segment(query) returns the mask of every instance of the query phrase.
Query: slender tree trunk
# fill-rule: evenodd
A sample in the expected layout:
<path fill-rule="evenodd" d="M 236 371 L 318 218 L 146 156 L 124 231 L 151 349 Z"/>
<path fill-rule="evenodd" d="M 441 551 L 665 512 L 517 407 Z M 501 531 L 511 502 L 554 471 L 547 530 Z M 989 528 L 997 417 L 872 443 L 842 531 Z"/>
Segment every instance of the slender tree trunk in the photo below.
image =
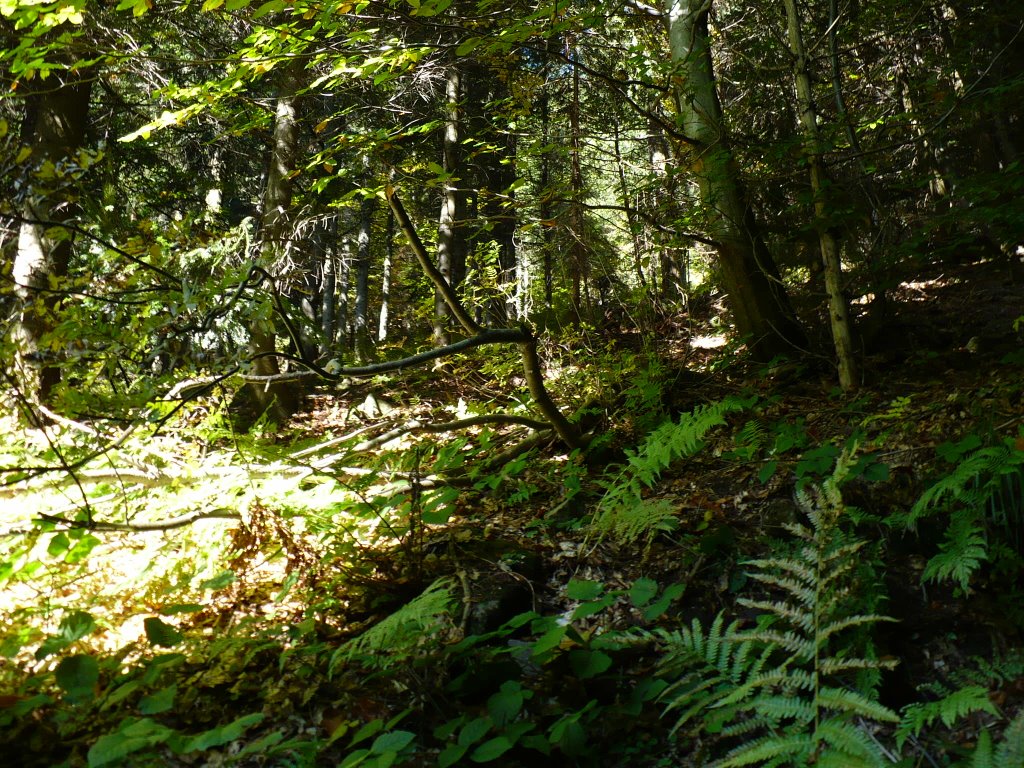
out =
<path fill-rule="evenodd" d="M 353 317 L 354 333 L 354 352 L 357 361 L 361 363 L 370 360 L 373 354 L 373 350 L 369 327 L 369 278 L 371 263 L 371 244 L 373 216 L 375 208 L 375 198 L 369 197 L 361 201 L 355 265 L 356 281 L 355 301 Z M 364 157 L 364 167 L 368 168 L 370 158 Z"/>
<path fill-rule="evenodd" d="M 794 60 L 794 71 L 799 117 L 804 133 L 811 187 L 814 200 L 815 226 L 819 238 L 826 288 L 829 299 L 829 314 L 830 326 L 837 359 L 840 386 L 845 391 L 856 389 L 858 382 L 857 367 L 854 352 L 848 306 L 843 292 L 840 248 L 828 224 L 830 210 L 826 175 L 817 114 L 814 104 L 812 84 L 808 70 L 796 0 L 783 0 L 788 20 L 788 37 Z"/>
<path fill-rule="evenodd" d="M 12 273 L 19 310 L 18 322 L 14 332 L 16 349 L 15 374 L 28 401 L 47 406 L 53 405 L 54 390 L 61 380 L 60 360 L 46 338 L 56 327 L 60 281 L 67 276 L 73 245 L 72 233 L 60 226 L 72 221 L 79 211 L 75 191 L 53 179 L 34 185 L 22 208 L 23 220 L 19 227 L 17 247 Z M 61 84 L 56 76 L 28 98 L 24 137 L 32 148 L 31 161 L 37 168 L 47 163 L 58 166 L 85 142 L 92 80 L 90 72 L 69 73 Z"/>
<path fill-rule="evenodd" d="M 619 187 L 619 196 L 624 209 L 633 252 L 633 267 L 638 283 L 638 287 L 646 293 L 647 289 L 647 281 L 643 267 L 643 245 L 641 239 L 641 227 L 636 214 L 636 200 L 629 187 L 625 172 L 624 161 L 621 150 L 621 133 L 619 123 L 617 119 L 613 127 L 613 147 Z"/>
<path fill-rule="evenodd" d="M 727 139 L 714 77 L 708 30 L 711 0 L 665 0 L 672 60 L 676 68 L 675 86 L 681 132 L 690 146 L 691 166 L 708 220 L 708 230 L 716 242 L 723 286 L 728 294 L 730 307 L 738 332 L 749 339 L 752 355 L 763 360 L 800 351 L 805 343 L 805 337 L 796 320 L 774 261 L 761 235 L 740 180 Z"/>
<path fill-rule="evenodd" d="M 460 187 L 459 175 L 462 170 L 461 147 L 462 119 L 460 103 L 463 91 L 461 74 L 457 65 L 453 63 L 448 68 L 446 80 L 446 105 L 447 115 L 443 138 L 443 169 L 450 177 L 445 183 L 438 228 L 437 249 L 438 269 L 452 288 L 456 289 L 465 270 L 466 256 L 466 240 L 462 225 L 466 217 L 466 194 Z M 440 292 L 435 291 L 435 319 L 434 336 L 437 343 L 443 345 L 449 343 L 448 323 L 451 316 L 450 309 Z"/>
<path fill-rule="evenodd" d="M 381 277 L 381 302 L 377 337 L 379 342 L 384 342 L 388 334 L 389 313 L 392 285 L 392 272 L 394 245 L 395 220 L 393 211 L 389 208 L 386 222 L 384 240 L 384 254 Z"/>
<path fill-rule="evenodd" d="M 293 195 L 293 173 L 296 168 L 299 145 L 299 126 L 297 116 L 299 98 L 298 93 L 304 82 L 304 63 L 297 60 L 283 67 L 277 100 L 270 159 L 261 220 L 262 257 L 265 264 L 272 267 L 280 261 L 289 246 L 292 232 L 291 211 Z M 298 384 L 294 382 L 272 382 L 251 386 L 259 410 L 269 414 L 274 422 L 282 423 L 298 409 L 300 398 Z M 264 376 L 278 375 L 280 371 L 278 359 L 273 354 L 276 350 L 276 336 L 271 325 L 253 330 L 251 338 L 251 349 L 254 356 L 253 373 Z"/>
<path fill-rule="evenodd" d="M 542 240 L 542 273 L 545 316 L 550 323 L 553 316 L 553 291 L 554 275 L 553 260 L 554 238 L 554 211 L 552 203 L 552 191 L 550 187 L 550 152 L 545 150 L 540 159 L 540 169 L 538 215 L 541 224 Z M 543 71 L 544 82 L 539 100 L 539 107 L 542 141 L 545 148 L 550 142 L 550 99 L 548 79 L 548 62 L 546 54 Z"/>
<path fill-rule="evenodd" d="M 572 96 L 569 108 L 570 134 L 570 199 L 567 219 L 569 234 L 571 241 L 569 247 L 569 259 L 572 309 L 575 322 L 582 322 L 585 315 L 584 300 L 586 282 L 589 276 L 589 259 L 586 246 L 585 223 L 583 207 L 583 179 L 581 162 L 582 140 L 580 118 L 580 72 L 578 66 L 572 65 Z M 570 41 L 566 40 L 567 57 L 572 61 L 576 55 L 571 49 Z"/>
<path fill-rule="evenodd" d="M 320 235 L 318 249 L 321 255 L 322 269 L 321 302 L 321 328 L 324 340 L 320 352 L 323 354 L 336 355 L 337 322 L 336 313 L 337 275 L 334 248 L 333 244 L 337 235 L 337 217 L 332 217 L 319 230 Z"/>

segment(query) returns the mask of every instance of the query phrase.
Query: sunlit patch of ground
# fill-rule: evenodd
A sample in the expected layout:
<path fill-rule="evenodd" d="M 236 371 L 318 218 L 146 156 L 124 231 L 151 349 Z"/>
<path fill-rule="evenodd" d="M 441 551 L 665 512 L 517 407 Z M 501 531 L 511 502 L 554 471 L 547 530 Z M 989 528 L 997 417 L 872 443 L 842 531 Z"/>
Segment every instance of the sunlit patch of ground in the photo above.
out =
<path fill-rule="evenodd" d="M 53 471 L 0 488 L 0 646 L 7 671 L 37 669 L 54 659 L 36 661 L 32 655 L 44 637 L 58 633 L 60 621 L 72 611 L 88 611 L 97 622 L 97 630 L 78 642 L 83 649 L 108 653 L 134 645 L 140 650 L 147 648 L 144 619 L 154 616 L 173 626 L 205 621 L 216 615 L 267 620 L 301 613 L 298 595 L 287 591 L 291 552 L 278 540 L 273 526 L 264 525 L 254 538 L 256 513 L 272 518 L 287 530 L 288 546 L 305 548 L 314 557 L 319 544 L 314 517 L 325 525 L 357 496 L 331 475 L 331 450 L 307 450 L 299 463 L 231 448 L 211 450 L 171 435 L 125 444 L 70 472 Z M 7 467 L 44 465 L 49 442 L 37 433 L 25 433 L 6 423 L 0 436 L 0 465 Z M 348 521 L 346 530 L 370 541 L 381 518 Z M 187 525 L 147 531 L 108 530 L 112 527 L 160 524 L 194 515 Z M 238 580 L 217 581 L 230 569 L 238 570 Z"/>

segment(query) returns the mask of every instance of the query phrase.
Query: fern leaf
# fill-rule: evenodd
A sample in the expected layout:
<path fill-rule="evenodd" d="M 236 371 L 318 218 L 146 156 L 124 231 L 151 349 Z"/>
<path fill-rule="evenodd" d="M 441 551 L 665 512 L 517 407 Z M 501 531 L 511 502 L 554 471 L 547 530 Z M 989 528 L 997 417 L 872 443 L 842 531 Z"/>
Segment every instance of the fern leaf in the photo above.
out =
<path fill-rule="evenodd" d="M 979 733 L 976 745 L 971 757 L 970 768 L 1003 768 L 1001 763 L 997 761 L 993 753 L 992 738 L 986 730 Z"/>
<path fill-rule="evenodd" d="M 371 666 L 385 667 L 413 651 L 418 643 L 440 624 L 440 617 L 447 614 L 453 601 L 450 580 L 440 578 L 417 597 L 360 635 L 339 648 L 332 656 L 329 666 L 329 673 L 333 672 L 337 663 L 344 659 L 350 659 L 358 655 L 364 656 Z"/>
<path fill-rule="evenodd" d="M 736 766 L 754 765 L 770 762 L 776 765 L 779 758 L 787 758 L 782 762 L 798 765 L 806 765 L 814 747 L 814 742 L 806 733 L 786 736 L 769 736 L 738 747 L 732 751 L 721 761 L 714 764 L 717 768 L 732 768 Z"/>
<path fill-rule="evenodd" d="M 857 615 L 837 620 L 830 622 L 820 629 L 818 634 L 819 642 L 823 641 L 849 628 L 882 622 L 892 622 L 897 620 L 890 617 L 872 614 L 866 614 L 862 615 Z"/>
<path fill-rule="evenodd" d="M 996 715 L 997 711 L 989 698 L 987 690 L 981 686 L 974 685 L 961 688 L 937 701 L 920 704 L 911 704 L 906 707 L 895 734 L 897 745 L 900 749 L 910 736 L 918 736 L 924 728 L 940 719 L 946 727 L 951 727 L 960 719 L 973 712 L 981 711 Z"/>
<path fill-rule="evenodd" d="M 815 732 L 815 738 L 827 746 L 828 750 L 822 750 L 821 758 L 824 758 L 830 751 L 835 753 L 835 759 L 841 758 L 843 766 L 864 765 L 877 767 L 887 764 L 882 751 L 866 732 L 839 718 L 830 718 L 821 722 Z"/>
<path fill-rule="evenodd" d="M 811 701 L 791 695 L 769 695 L 757 698 L 752 704 L 753 709 L 763 716 L 775 722 L 787 720 L 802 724 L 807 724 L 813 721 L 818 710 Z"/>
<path fill-rule="evenodd" d="M 1024 766 L 1024 712 L 1021 712 L 1008 726 L 996 751 L 995 762 L 997 768 L 1012 768 L 1016 766 Z"/>
<path fill-rule="evenodd" d="M 900 722 L 900 717 L 890 709 L 852 690 L 829 687 L 822 687 L 818 694 L 818 704 L 835 712 L 850 715 L 856 715 L 873 720 L 885 722 Z"/>
<path fill-rule="evenodd" d="M 813 630 L 815 617 L 813 613 L 791 605 L 777 601 L 751 600 L 742 598 L 737 600 L 737 603 L 750 609 L 773 615 L 809 633 Z"/>
<path fill-rule="evenodd" d="M 971 577 L 988 555 L 984 532 L 980 525 L 966 514 L 959 514 L 953 516 L 945 535 L 945 540 L 940 546 L 940 552 L 929 560 L 922 575 L 923 581 L 940 581 L 951 578 L 966 592 Z"/>

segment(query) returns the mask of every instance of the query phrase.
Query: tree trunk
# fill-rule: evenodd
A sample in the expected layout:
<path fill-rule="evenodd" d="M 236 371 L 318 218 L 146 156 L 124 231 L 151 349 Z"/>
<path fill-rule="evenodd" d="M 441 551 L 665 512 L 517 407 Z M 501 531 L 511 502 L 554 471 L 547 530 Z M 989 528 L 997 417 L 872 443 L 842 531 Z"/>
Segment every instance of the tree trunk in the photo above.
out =
<path fill-rule="evenodd" d="M 262 256 L 264 264 L 271 268 L 280 262 L 289 245 L 292 232 L 291 212 L 293 193 L 293 174 L 296 168 L 299 148 L 299 129 L 297 113 L 299 99 L 298 92 L 304 83 L 304 66 L 302 61 L 296 60 L 283 68 L 277 101 L 271 151 L 261 221 Z M 301 395 L 297 382 L 272 382 L 251 386 L 258 410 L 269 415 L 274 422 L 282 423 L 298 409 Z M 254 356 L 253 373 L 262 376 L 278 375 L 281 371 L 278 360 L 273 354 L 276 350 L 276 336 L 271 326 L 254 330 L 251 336 L 251 350 Z"/>
<path fill-rule="evenodd" d="M 384 240 L 384 254 L 381 277 L 381 303 L 377 338 L 379 342 L 384 342 L 388 336 L 389 313 L 392 285 L 392 271 L 394 247 L 394 236 L 395 222 L 394 213 L 389 208 L 386 222 Z"/>
<path fill-rule="evenodd" d="M 570 199 L 567 220 L 568 234 L 571 239 L 568 256 L 571 284 L 571 299 L 574 323 L 583 322 L 586 312 L 583 305 L 586 292 L 586 282 L 589 276 L 589 258 L 586 246 L 585 223 L 583 207 L 583 181 L 581 161 L 582 141 L 580 118 L 580 68 L 572 64 L 572 97 L 569 107 L 570 137 Z M 565 46 L 570 54 L 570 61 L 574 60 L 576 54 L 572 52 L 568 41 Z"/>
<path fill-rule="evenodd" d="M 815 227 L 819 237 L 826 289 L 829 299 L 829 316 L 831 333 L 836 352 L 840 386 L 845 391 L 856 389 L 858 382 L 857 367 L 854 353 L 848 306 L 843 294 L 841 261 L 839 245 L 828 224 L 830 210 L 822 146 L 810 77 L 803 44 L 796 0 L 783 0 L 788 20 L 788 37 L 794 60 L 794 71 L 799 118 L 804 132 L 811 187 L 814 201 Z"/>
<path fill-rule="evenodd" d="M 438 269 L 452 289 L 456 289 L 465 270 L 466 256 L 466 240 L 462 226 L 466 216 L 466 194 L 460 187 L 459 175 L 462 170 L 461 148 L 462 118 L 460 103 L 462 92 L 461 74 L 456 64 L 451 64 L 448 69 L 446 81 L 446 107 L 447 115 L 443 138 L 443 169 L 449 176 L 445 183 L 438 227 L 437 249 Z M 435 290 L 435 320 L 434 335 L 436 343 L 443 345 L 449 343 L 448 325 L 451 313 L 443 295 Z"/>
<path fill-rule="evenodd" d="M 361 364 L 373 358 L 373 349 L 369 327 L 369 276 L 371 264 L 370 253 L 373 214 L 375 207 L 375 198 L 370 197 L 364 199 L 361 203 L 355 262 L 355 300 L 353 316 L 354 350 L 356 360 Z"/>
<path fill-rule="evenodd" d="M 73 245 L 71 233 L 60 225 L 70 222 L 78 213 L 75 191 L 52 179 L 41 185 L 34 185 L 22 208 L 24 219 L 19 227 L 17 247 L 12 273 L 19 310 L 18 322 L 14 332 L 16 352 L 15 373 L 23 393 L 30 402 L 48 406 L 53 404 L 54 389 L 61 379 L 60 359 L 46 338 L 55 327 L 59 300 L 59 282 L 67 276 Z M 92 81 L 91 72 L 69 73 L 61 84 L 50 81 L 38 92 L 28 96 L 24 138 L 32 147 L 31 160 L 37 167 L 49 163 L 58 168 L 85 141 Z"/>
<path fill-rule="evenodd" d="M 752 211 L 748 204 L 727 139 L 714 77 L 708 30 L 711 0 L 666 0 L 671 57 L 676 69 L 675 88 L 678 105 L 678 123 L 684 139 L 690 146 L 690 161 L 708 221 L 708 231 L 716 243 L 723 286 L 728 294 L 730 307 L 738 332 L 749 340 L 751 352 L 758 359 L 767 360 L 779 355 L 800 352 L 806 340 L 796 320 L 774 261 L 761 235 Z"/>

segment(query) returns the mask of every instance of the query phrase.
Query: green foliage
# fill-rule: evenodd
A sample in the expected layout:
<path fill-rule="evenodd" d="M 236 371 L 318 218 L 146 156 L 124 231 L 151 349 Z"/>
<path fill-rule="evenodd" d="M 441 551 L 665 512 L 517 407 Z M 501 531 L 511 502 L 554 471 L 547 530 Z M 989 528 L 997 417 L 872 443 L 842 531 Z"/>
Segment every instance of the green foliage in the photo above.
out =
<path fill-rule="evenodd" d="M 421 644 L 433 639 L 445 625 L 453 599 L 450 582 L 443 579 L 435 582 L 415 598 L 359 636 L 339 648 L 332 656 L 328 670 L 333 672 L 342 661 L 356 659 L 368 667 L 385 668 L 405 662 Z"/>
<path fill-rule="evenodd" d="M 961 590 L 968 591 L 972 577 L 987 560 L 999 568 L 1012 568 L 1024 559 L 1024 455 L 1020 438 L 1007 438 L 997 445 L 985 446 L 979 436 L 971 434 L 956 443 L 945 443 L 936 448 L 939 455 L 954 468 L 928 488 L 906 514 L 891 517 L 893 522 L 914 529 L 922 519 L 948 514 L 948 521 L 939 550 L 927 563 L 922 578 L 927 581 L 953 581 Z"/>
<path fill-rule="evenodd" d="M 984 730 L 979 733 L 977 744 L 969 760 L 959 764 L 963 768 L 1016 768 L 1024 764 L 1024 712 L 1021 712 L 1006 728 L 998 745 L 993 747 L 992 737 L 988 731 Z"/>
<path fill-rule="evenodd" d="M 675 679 L 661 696 L 675 720 L 674 731 L 686 726 L 734 743 L 715 766 L 774 765 L 880 766 L 887 763 L 880 748 L 857 724 L 858 720 L 895 723 L 897 715 L 868 696 L 841 683 L 846 677 L 890 666 L 858 651 L 859 630 L 886 619 L 881 615 L 857 612 L 856 573 L 865 543 L 845 536 L 838 527 L 844 508 L 839 488 L 853 460 L 844 453 L 830 479 L 812 491 L 802 491 L 799 499 L 811 525 L 788 525 L 799 546 L 792 555 L 753 560 L 751 577 L 780 595 L 776 598 L 739 600 L 741 604 L 760 613 L 757 628 L 743 629 L 737 620 L 727 625 L 720 614 L 706 633 L 698 620 L 682 631 L 661 633 L 668 652 L 662 669 Z"/>
<path fill-rule="evenodd" d="M 717 403 L 697 407 L 691 414 L 682 414 L 677 422 L 667 421 L 647 435 L 635 451 L 627 451 L 627 462 L 612 478 L 605 482 L 606 491 L 592 522 L 593 533 L 599 538 L 610 537 L 623 544 L 650 540 L 656 532 L 669 527 L 676 511 L 669 501 L 644 498 L 644 494 L 651 489 L 665 470 L 675 462 L 699 451 L 703 445 L 703 438 L 712 428 L 725 424 L 725 414 L 751 407 L 752 401 L 729 397 Z"/>
<path fill-rule="evenodd" d="M 937 701 L 932 702 L 908 705 L 903 711 L 896 733 L 897 746 L 901 749 L 908 738 L 919 736 L 923 729 L 939 720 L 948 728 L 953 726 L 955 722 L 973 712 L 985 712 L 997 716 L 997 711 L 988 696 L 988 691 L 983 687 L 974 685 L 961 688 Z"/>

